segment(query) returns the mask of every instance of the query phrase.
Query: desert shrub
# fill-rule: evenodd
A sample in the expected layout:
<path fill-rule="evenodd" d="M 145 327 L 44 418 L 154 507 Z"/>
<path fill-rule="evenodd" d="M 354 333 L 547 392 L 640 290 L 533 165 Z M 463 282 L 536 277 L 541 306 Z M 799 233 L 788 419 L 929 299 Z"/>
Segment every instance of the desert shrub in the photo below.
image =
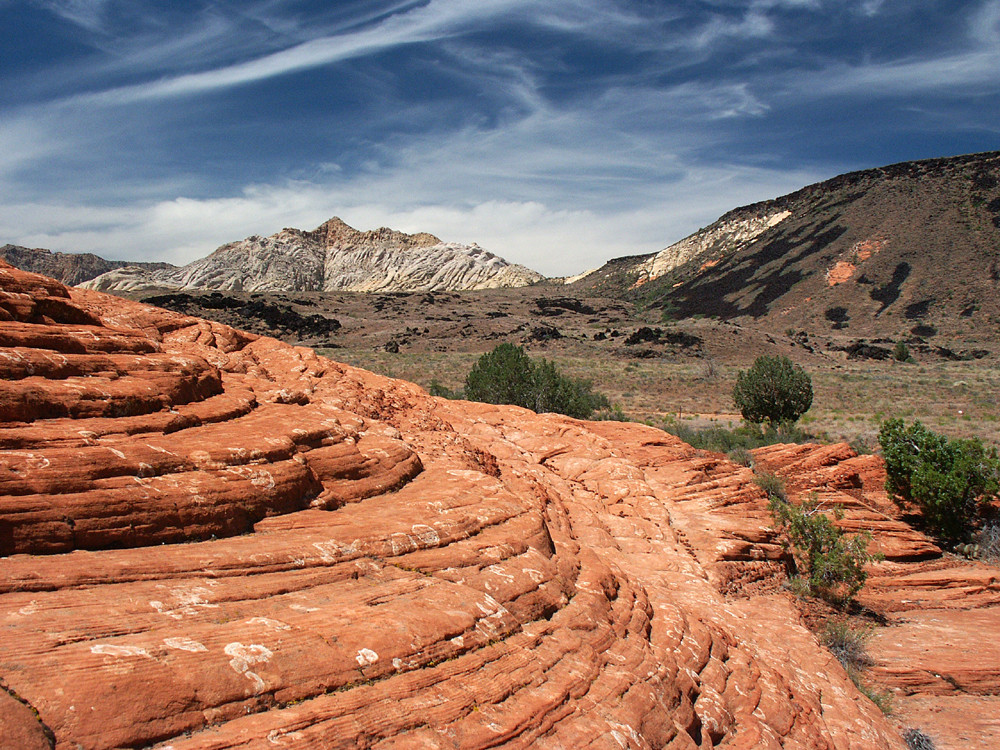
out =
<path fill-rule="evenodd" d="M 1000 563 L 1000 523 L 994 520 L 986 524 L 978 531 L 974 534 L 973 539 L 974 545 L 978 548 L 976 556 L 981 559 L 996 564 Z"/>
<path fill-rule="evenodd" d="M 711 358 L 707 358 L 704 362 L 702 369 L 702 377 L 706 380 L 713 381 L 717 380 L 721 373 L 721 368 L 715 359 Z"/>
<path fill-rule="evenodd" d="M 886 491 L 902 505 L 915 504 L 921 509 L 924 522 L 930 531 L 948 542 L 954 543 L 967 539 L 979 516 L 979 505 L 995 497 L 1000 487 L 1000 461 L 994 448 L 987 448 L 978 438 L 951 440 L 926 428 L 918 421 L 907 428 L 899 418 L 882 422 L 879 434 L 887 474 Z"/>
<path fill-rule="evenodd" d="M 776 499 L 782 502 L 787 502 L 787 496 L 784 481 L 778 476 L 772 473 L 766 472 L 761 472 L 755 476 L 754 482 L 767 494 L 769 499 Z"/>
<path fill-rule="evenodd" d="M 858 455 L 870 455 L 875 453 L 877 446 L 877 441 L 873 433 L 855 435 L 849 440 L 849 445 Z"/>
<path fill-rule="evenodd" d="M 527 406 L 533 390 L 532 382 L 534 367 L 531 359 L 522 347 L 504 342 L 480 357 L 466 377 L 464 392 L 469 400 L 498 404 L 513 404 Z"/>
<path fill-rule="evenodd" d="M 828 621 L 820 635 L 820 640 L 840 662 L 853 684 L 885 714 L 892 714 L 891 694 L 866 683 L 863 673 L 875 663 L 867 651 L 867 645 L 874 633 L 871 627 L 852 628 L 848 623 Z"/>
<path fill-rule="evenodd" d="M 909 750 L 936 750 L 935 745 L 931 737 L 918 729 L 910 728 L 903 733 L 903 738 Z"/>
<path fill-rule="evenodd" d="M 748 370 L 738 372 L 733 394 L 734 401 L 746 421 L 755 424 L 767 423 L 772 426 L 787 422 L 794 422 L 810 408 L 813 398 L 811 379 L 800 366 L 794 364 L 786 357 L 760 356 Z"/>
<path fill-rule="evenodd" d="M 602 407 L 593 413 L 589 418 L 595 421 L 616 421 L 623 422 L 630 421 L 628 416 L 617 403 L 612 406 Z"/>
<path fill-rule="evenodd" d="M 874 661 L 868 653 L 867 646 L 874 632 L 870 627 L 854 628 L 847 623 L 828 621 L 825 626 L 820 637 L 821 642 L 826 646 L 848 672 L 864 670 L 873 665 Z"/>
<path fill-rule="evenodd" d="M 883 714 L 889 715 L 893 714 L 892 694 L 887 691 L 880 690 L 863 682 L 860 677 L 856 679 L 852 677 L 854 683 L 864 695 L 876 705 Z"/>
<path fill-rule="evenodd" d="M 867 577 L 864 566 L 880 557 L 867 552 L 872 537 L 868 531 L 847 538 L 826 514 L 815 495 L 797 506 L 770 493 L 771 497 L 769 507 L 776 526 L 784 532 L 798 567 L 804 572 L 811 593 L 837 603 L 849 602 L 863 586 Z M 830 511 L 838 521 L 844 514 L 838 506 Z"/>
<path fill-rule="evenodd" d="M 898 340 L 895 345 L 892 352 L 894 360 L 901 362 L 907 362 L 910 358 L 910 353 L 908 347 L 904 341 Z"/>
<path fill-rule="evenodd" d="M 778 443 L 801 443 L 813 441 L 816 437 L 790 424 L 763 427 L 752 424 L 744 424 L 731 429 L 719 426 L 696 428 L 677 421 L 670 420 L 655 424 L 695 448 L 723 453 L 739 449 L 749 450 Z"/>
<path fill-rule="evenodd" d="M 428 387 L 428 391 L 430 395 L 450 399 L 461 399 L 464 395 L 461 389 L 455 390 L 450 389 L 443 385 L 437 379 L 432 379 Z"/>
<path fill-rule="evenodd" d="M 754 459 L 752 453 L 746 447 L 738 447 L 729 451 L 727 455 L 730 461 L 745 467 L 753 467 L 754 463 Z"/>
<path fill-rule="evenodd" d="M 604 395 L 592 392 L 590 382 L 561 375 L 554 364 L 544 359 L 537 361 L 531 359 L 522 347 L 506 343 L 500 345 L 480 358 L 466 377 L 464 395 L 467 399 L 489 403 L 518 405 L 540 412 L 556 412 L 579 418 L 588 418 L 596 409 L 611 409 L 611 404 Z"/>

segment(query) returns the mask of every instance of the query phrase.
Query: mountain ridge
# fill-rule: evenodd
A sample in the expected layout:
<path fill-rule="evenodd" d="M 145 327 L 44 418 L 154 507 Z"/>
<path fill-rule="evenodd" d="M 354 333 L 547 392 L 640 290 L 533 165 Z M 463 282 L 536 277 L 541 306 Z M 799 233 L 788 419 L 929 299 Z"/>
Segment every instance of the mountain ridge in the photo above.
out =
<path fill-rule="evenodd" d="M 1000 324 L 1000 151 L 906 162 L 843 174 L 782 196 L 733 209 L 708 226 L 655 254 L 613 260 L 578 283 L 611 295 L 632 298 L 662 309 L 668 317 L 749 318 L 775 327 L 820 330 L 850 327 L 865 335 L 932 337 L 938 329 L 969 336 Z"/>
<path fill-rule="evenodd" d="M 134 266 L 150 270 L 174 268 L 171 264 L 159 262 L 142 262 L 115 260 L 109 260 L 92 253 L 69 253 L 54 251 L 42 248 L 32 248 L 11 244 L 0 247 L 0 258 L 14 266 L 23 270 L 48 276 L 68 285 L 76 285 L 103 273 L 128 266 Z"/>
<path fill-rule="evenodd" d="M 209 255 L 182 267 L 152 271 L 142 268 L 117 268 L 80 284 L 86 288 L 112 292 L 131 292 L 161 288 L 264 292 L 335 291 L 451 291 L 529 285 L 545 277 L 523 266 L 510 263 L 474 244 L 447 243 L 426 232 L 408 234 L 385 227 L 364 231 L 352 228 L 336 216 L 311 231 L 287 227 L 268 237 L 256 235 L 222 245 Z"/>

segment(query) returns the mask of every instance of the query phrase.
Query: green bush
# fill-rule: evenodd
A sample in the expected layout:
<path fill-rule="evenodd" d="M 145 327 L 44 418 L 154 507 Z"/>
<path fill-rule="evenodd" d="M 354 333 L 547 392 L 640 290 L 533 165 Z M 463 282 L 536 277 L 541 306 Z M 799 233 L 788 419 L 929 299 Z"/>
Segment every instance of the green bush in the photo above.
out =
<path fill-rule="evenodd" d="M 751 451 L 744 447 L 736 447 L 729 451 L 728 452 L 727 456 L 732 462 L 742 466 L 752 468 L 754 465 L 754 459 Z"/>
<path fill-rule="evenodd" d="M 872 535 L 867 531 L 848 538 L 821 509 L 821 505 L 814 496 L 797 506 L 772 494 L 769 506 L 774 522 L 786 535 L 798 567 L 806 576 L 810 593 L 840 603 L 849 602 L 863 586 L 868 576 L 863 566 L 881 557 L 867 552 Z M 844 516 L 841 508 L 833 508 L 832 513 L 837 521 Z"/>
<path fill-rule="evenodd" d="M 589 418 L 595 410 L 612 408 L 605 395 L 592 392 L 590 382 L 560 375 L 554 363 L 543 359 L 536 361 L 531 359 L 522 347 L 506 343 L 481 356 L 466 378 L 464 392 L 465 398 L 486 403 L 519 405 L 540 412 L 556 412 L 583 419 Z"/>
<path fill-rule="evenodd" d="M 786 357 L 760 356 L 748 370 L 738 372 L 733 394 L 734 401 L 746 421 L 755 424 L 767 423 L 772 426 L 787 422 L 794 422 L 811 407 L 813 396 L 811 379 L 800 366 L 794 364 Z"/>
<path fill-rule="evenodd" d="M 979 517 L 979 505 L 995 497 L 1000 487 L 1000 461 L 995 448 L 987 448 L 978 438 L 951 440 L 926 428 L 918 421 L 907 428 L 901 419 L 891 419 L 882 423 L 879 434 L 887 474 L 886 491 L 901 505 L 915 504 L 921 509 L 924 522 L 929 530 L 948 542 L 957 543 L 968 538 Z"/>
<path fill-rule="evenodd" d="M 910 353 L 908 347 L 904 341 L 900 340 L 896 342 L 893 351 L 893 356 L 896 361 L 903 362 L 908 362 L 910 359 Z"/>

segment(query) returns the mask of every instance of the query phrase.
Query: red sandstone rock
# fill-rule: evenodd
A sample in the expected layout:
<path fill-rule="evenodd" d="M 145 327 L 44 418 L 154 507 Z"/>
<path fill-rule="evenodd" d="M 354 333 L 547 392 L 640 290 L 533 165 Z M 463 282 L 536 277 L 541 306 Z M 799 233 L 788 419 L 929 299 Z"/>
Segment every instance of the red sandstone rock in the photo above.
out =
<path fill-rule="evenodd" d="M 748 471 L 641 424 L 591 423 L 521 409 L 432 399 L 422 389 L 318 358 L 313 352 L 97 293 L 74 290 L 0 265 L 0 368 L 0 555 L 0 683 L 0 728 L 24 747 L 93 748 L 156 746 L 166 749 L 371 747 L 902 748 L 894 729 L 799 622 L 792 601 L 779 587 L 783 552 L 772 533 L 763 496 Z M 837 474 L 842 458 L 814 462 L 833 492 L 864 488 Z M 806 451 L 797 467 L 808 467 L 817 454 Z"/>
<path fill-rule="evenodd" d="M 754 451 L 756 459 L 784 478 L 796 500 L 811 492 L 845 509 L 845 519 L 839 524 L 847 531 L 869 530 L 874 534 L 874 546 L 886 554 L 886 562 L 872 566 L 867 584 L 860 594 L 860 602 L 886 618 L 887 626 L 876 628 L 869 650 L 876 662 L 870 673 L 876 685 L 893 693 L 895 719 L 899 725 L 919 728 L 933 739 L 938 750 L 960 750 L 999 746 L 1000 732 L 1000 571 L 995 566 L 944 554 L 934 543 L 899 519 L 900 511 L 886 498 L 882 460 L 872 456 L 856 456 L 847 445 L 833 446 L 774 446 Z M 852 473 L 862 481 L 847 479 Z"/>

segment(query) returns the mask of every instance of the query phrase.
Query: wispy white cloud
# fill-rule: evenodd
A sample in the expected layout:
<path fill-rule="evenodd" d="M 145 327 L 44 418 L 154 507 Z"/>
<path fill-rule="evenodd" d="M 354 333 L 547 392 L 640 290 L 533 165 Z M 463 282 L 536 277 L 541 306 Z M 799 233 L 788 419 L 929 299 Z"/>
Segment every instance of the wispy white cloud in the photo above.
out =
<path fill-rule="evenodd" d="M 1000 45 L 1000 0 L 987 0 L 972 16 L 970 22 L 970 34 L 972 38 L 987 47 L 997 49 Z"/>
<path fill-rule="evenodd" d="M 827 157 L 825 169 L 796 167 L 823 159 L 783 160 L 793 147 L 775 155 L 744 140 L 750 130 L 817 128 L 826 102 L 907 96 L 934 115 L 934 96 L 998 91 L 1000 0 L 979 3 L 955 21 L 956 43 L 889 55 L 833 54 L 793 35 L 829 13 L 858 25 L 900 9 L 874 0 L 852 0 L 845 13 L 833 0 L 738 0 L 652 5 L 596 0 L 401 0 L 357 16 L 331 10 L 312 26 L 281 1 L 209 7 L 178 31 L 148 25 L 128 38 L 111 38 L 104 58 L 81 65 L 86 93 L 0 111 L 0 241 L 146 260 L 191 261 L 224 242 L 290 225 L 311 229 L 335 213 L 360 228 L 386 225 L 480 245 L 549 274 L 571 274 L 617 255 L 656 251 L 739 204 L 779 195 L 859 163 Z M 331 108 L 314 120 L 334 131 L 312 151 L 290 149 L 277 157 L 290 125 L 308 138 L 309 113 L 282 110 L 280 124 L 263 105 L 250 123 L 238 97 L 245 85 L 349 60 L 343 70 L 370 84 L 359 98 L 365 114 L 342 125 L 355 113 Z M 106 20 L 100 1 L 60 0 L 49 7 L 92 31 Z M 487 41 L 471 31 L 526 28 L 521 44 Z M 244 33 L 247 16 L 252 20 L 251 43 L 233 47 L 233 34 Z M 785 120 L 793 108 L 810 109 L 810 124 Z M 425 70 L 431 79 L 418 93 L 404 89 Z M 425 67 L 400 71 L 390 61 L 404 58 Z M 422 43 L 422 55 L 389 54 Z M 247 131 L 261 127 L 260 139 L 240 141 Z M 533 44 L 540 28 L 553 46 Z M 231 132 L 236 143 L 212 151 Z"/>
<path fill-rule="evenodd" d="M 774 31 L 774 24 L 763 8 L 752 6 L 745 13 L 742 18 L 736 20 L 717 15 L 713 17 L 696 32 L 678 40 L 681 46 L 690 46 L 696 49 L 702 49 L 707 48 L 732 38 L 742 39 L 751 38 L 764 38 L 770 36 Z"/>
<path fill-rule="evenodd" d="M 110 0 L 34 0 L 35 4 L 70 22 L 80 26 L 88 31 L 97 32 L 103 30 L 105 13 Z"/>
<path fill-rule="evenodd" d="M 706 224 L 736 205 L 782 194 L 820 177 L 816 173 L 748 168 L 731 165 L 704 167 L 671 154 L 654 154 L 655 144 L 635 143 L 610 154 L 584 154 L 582 163 L 572 164 L 573 150 L 541 142 L 560 128 L 550 121 L 520 126 L 536 130 L 540 142 L 517 154 L 509 149 L 519 136 L 480 138 L 472 131 L 457 134 L 433 148 L 417 145 L 400 150 L 391 169 L 377 170 L 347 179 L 334 170 L 327 179 L 251 186 L 234 196 L 207 199 L 179 198 L 126 207 L 20 203 L 0 204 L 0 237 L 22 244 L 74 251 L 91 251 L 109 257 L 184 263 L 206 254 L 220 244 L 252 234 L 270 234 L 287 225 L 309 230 L 336 214 L 359 229 L 385 225 L 406 231 L 430 231 L 448 241 L 476 242 L 514 262 L 520 262 L 549 275 L 570 275 L 623 255 L 655 251 Z M 562 124 L 572 125 L 572 117 L 566 114 Z"/>
<path fill-rule="evenodd" d="M 534 5 L 533 0 L 432 0 L 425 5 L 405 8 L 374 25 L 309 40 L 282 50 L 230 65 L 109 90 L 92 97 L 107 102 L 127 102 L 190 95 L 251 83 L 376 53 L 399 46 L 444 39 L 460 34 L 474 25 L 495 17 L 513 13 Z M 552 23 L 567 24 L 567 14 L 549 13 L 539 17 Z"/>
<path fill-rule="evenodd" d="M 930 58 L 864 63 L 855 65 L 837 64 L 817 73 L 794 74 L 794 88 L 808 99 L 835 94 L 859 94 L 868 97 L 881 94 L 898 95 L 937 91 L 949 92 L 983 90 L 1000 91 L 1000 50 L 975 50 L 956 54 Z"/>

